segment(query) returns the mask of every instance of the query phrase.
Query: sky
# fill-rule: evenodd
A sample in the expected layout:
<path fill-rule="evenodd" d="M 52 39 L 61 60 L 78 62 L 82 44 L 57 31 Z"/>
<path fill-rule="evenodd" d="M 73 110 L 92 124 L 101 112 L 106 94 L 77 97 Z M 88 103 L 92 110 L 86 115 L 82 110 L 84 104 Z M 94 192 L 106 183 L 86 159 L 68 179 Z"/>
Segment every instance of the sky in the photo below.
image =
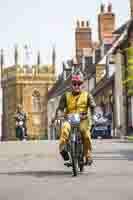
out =
<path fill-rule="evenodd" d="M 37 51 L 40 50 L 41 54 L 41 59 L 42 63 L 47 64 L 51 64 L 52 48 L 53 44 L 55 46 L 56 54 L 57 73 L 61 73 L 61 63 L 66 60 L 74 56 L 75 48 L 75 42 L 74 33 L 76 25 L 76 20 L 80 19 L 89 20 L 92 28 L 93 40 L 97 40 L 97 16 L 100 11 L 100 7 L 101 3 L 105 3 L 106 7 L 110 1 L 112 3 L 113 11 L 116 15 L 116 28 L 122 24 L 129 19 L 130 15 L 130 5 L 129 0 L 109 0 L 111 1 L 103 0 L 62 0 L 0 0 L 0 48 L 4 48 L 5 65 L 13 65 L 13 57 L 14 45 L 18 44 L 19 56 L 19 62 L 24 64 L 24 46 L 27 45 L 31 50 L 31 54 L 33 58 L 33 62 L 36 63 L 36 59 Z"/>

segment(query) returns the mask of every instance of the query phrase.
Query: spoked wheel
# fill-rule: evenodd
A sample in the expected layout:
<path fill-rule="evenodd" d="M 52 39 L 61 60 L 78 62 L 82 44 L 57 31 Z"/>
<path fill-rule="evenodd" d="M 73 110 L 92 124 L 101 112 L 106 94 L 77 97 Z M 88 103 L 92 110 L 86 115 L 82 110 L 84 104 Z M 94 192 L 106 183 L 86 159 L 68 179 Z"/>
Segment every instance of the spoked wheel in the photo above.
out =
<path fill-rule="evenodd" d="M 77 176 L 78 174 L 78 160 L 76 154 L 76 145 L 77 144 L 73 143 L 71 145 L 71 154 L 72 164 L 72 168 L 73 176 Z"/>
<path fill-rule="evenodd" d="M 83 149 L 83 144 L 79 144 L 81 145 L 78 145 L 78 156 L 79 154 L 78 161 L 78 166 L 80 170 L 80 172 L 83 172 L 84 170 L 84 162 Z"/>
<path fill-rule="evenodd" d="M 80 172 L 83 172 L 84 170 L 84 161 L 83 152 L 82 150 L 79 154 L 78 162 L 78 166 L 80 170 Z"/>
<path fill-rule="evenodd" d="M 84 170 L 84 161 L 80 159 L 78 164 L 79 166 L 80 172 L 83 172 Z"/>

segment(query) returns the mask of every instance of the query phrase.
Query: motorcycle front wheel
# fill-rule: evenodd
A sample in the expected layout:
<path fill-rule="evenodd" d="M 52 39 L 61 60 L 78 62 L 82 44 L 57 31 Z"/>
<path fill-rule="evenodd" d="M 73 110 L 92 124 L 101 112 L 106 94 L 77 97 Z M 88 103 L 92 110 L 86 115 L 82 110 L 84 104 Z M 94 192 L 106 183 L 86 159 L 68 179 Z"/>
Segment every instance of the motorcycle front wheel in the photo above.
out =
<path fill-rule="evenodd" d="M 71 144 L 71 156 L 72 166 L 72 170 L 73 176 L 77 176 L 78 174 L 78 162 L 76 150 L 76 145 L 73 141 Z"/>
<path fill-rule="evenodd" d="M 77 148 L 78 148 L 78 166 L 80 170 L 80 172 L 83 172 L 84 170 L 84 162 L 83 149 L 83 144 L 79 144 Z"/>

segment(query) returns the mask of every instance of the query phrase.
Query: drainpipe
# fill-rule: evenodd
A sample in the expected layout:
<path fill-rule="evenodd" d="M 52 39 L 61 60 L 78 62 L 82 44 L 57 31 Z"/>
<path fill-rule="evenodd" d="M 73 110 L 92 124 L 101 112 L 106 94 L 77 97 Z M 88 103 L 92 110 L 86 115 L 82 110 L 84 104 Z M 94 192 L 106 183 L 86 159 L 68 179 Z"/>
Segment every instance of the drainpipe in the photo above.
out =
<path fill-rule="evenodd" d="M 118 50 L 120 49 L 118 49 L 115 56 L 116 69 L 115 74 L 115 95 L 116 111 L 116 117 L 117 121 L 116 119 L 117 125 L 116 123 L 117 127 L 116 126 L 117 130 L 117 136 L 125 136 L 126 134 L 126 124 L 125 120 L 124 103 L 123 92 L 122 75 L 122 62 L 121 64 L 122 55 L 120 51 Z"/>
<path fill-rule="evenodd" d="M 110 55 L 112 54 L 108 54 L 106 58 L 106 78 L 109 79 L 109 67 Z"/>
<path fill-rule="evenodd" d="M 112 130 L 113 128 L 112 132 L 113 130 L 112 136 L 115 136 L 116 120 L 115 107 L 115 83 L 114 85 L 115 80 L 113 81 L 112 90 L 112 95 L 113 99 L 112 106 L 112 114 L 113 120 L 112 121 L 113 125 L 112 123 Z M 106 76 L 108 80 L 109 78 L 109 66 L 110 58 L 112 55 L 112 53 L 109 53 L 106 58 Z"/>

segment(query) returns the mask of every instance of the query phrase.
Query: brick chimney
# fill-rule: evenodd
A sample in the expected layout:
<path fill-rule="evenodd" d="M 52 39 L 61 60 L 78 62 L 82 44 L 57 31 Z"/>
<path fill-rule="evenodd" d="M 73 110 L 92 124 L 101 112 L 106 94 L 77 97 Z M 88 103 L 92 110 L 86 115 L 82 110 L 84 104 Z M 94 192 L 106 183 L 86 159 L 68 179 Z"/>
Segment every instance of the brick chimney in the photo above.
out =
<path fill-rule="evenodd" d="M 79 21 L 77 21 L 77 24 L 75 32 L 75 36 L 76 50 L 76 58 L 78 63 L 80 63 L 80 59 L 81 59 L 83 53 L 83 49 L 93 48 L 92 47 L 92 31 L 90 27 L 89 21 L 83 20 Z"/>
<path fill-rule="evenodd" d="M 113 35 L 112 34 L 115 29 L 115 16 L 113 12 L 112 11 L 112 5 L 110 2 L 107 7 L 107 9 L 105 12 L 105 8 L 103 4 L 101 6 L 100 14 L 98 16 L 98 28 L 99 40 L 101 44 L 104 43 L 112 43 L 113 37 Z"/>

